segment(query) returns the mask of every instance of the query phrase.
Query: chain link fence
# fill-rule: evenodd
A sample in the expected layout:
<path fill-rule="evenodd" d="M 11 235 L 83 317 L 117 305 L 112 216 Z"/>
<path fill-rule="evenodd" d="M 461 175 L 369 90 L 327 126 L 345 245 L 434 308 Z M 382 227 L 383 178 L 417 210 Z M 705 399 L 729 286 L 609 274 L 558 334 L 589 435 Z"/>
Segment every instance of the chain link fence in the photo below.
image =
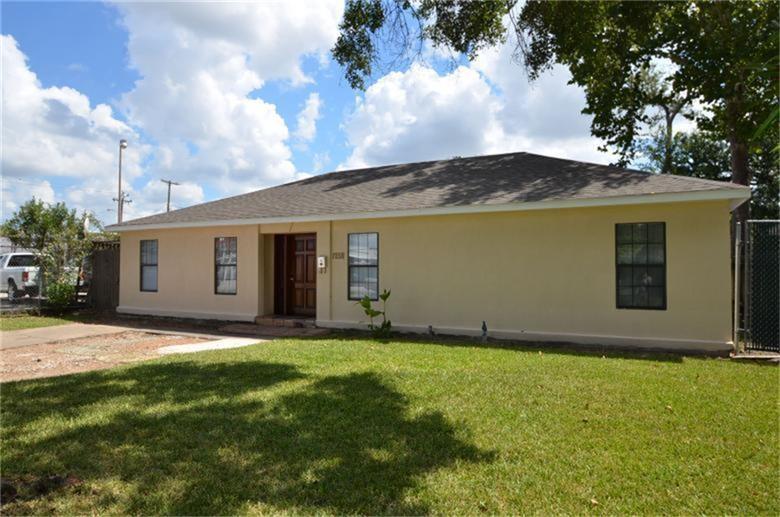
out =
<path fill-rule="evenodd" d="M 780 352 L 780 221 L 772 220 L 749 220 L 743 225 L 737 225 L 738 238 L 737 258 L 735 272 L 736 288 L 736 321 L 738 329 L 737 337 L 745 350 Z"/>

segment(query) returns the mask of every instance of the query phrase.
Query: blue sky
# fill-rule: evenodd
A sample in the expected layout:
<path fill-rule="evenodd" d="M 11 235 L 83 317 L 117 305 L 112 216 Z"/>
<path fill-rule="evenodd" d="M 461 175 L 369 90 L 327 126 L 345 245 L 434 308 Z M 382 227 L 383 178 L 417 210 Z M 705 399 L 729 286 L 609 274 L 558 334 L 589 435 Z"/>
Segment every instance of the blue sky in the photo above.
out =
<path fill-rule="evenodd" d="M 464 155 L 527 151 L 606 163 L 612 158 L 597 151 L 598 142 L 589 136 L 589 119 L 581 114 L 583 93 L 567 83 L 567 72 L 556 69 L 531 86 L 511 57 L 511 43 L 487 52 L 472 64 L 430 48 L 414 61 L 376 75 L 365 92 L 352 91 L 328 53 L 337 36 L 343 5 L 337 0 L 316 3 L 211 4 L 161 4 L 51 3 L 2 3 L 3 117 L 3 219 L 31 195 L 89 210 L 108 223 L 115 218 L 111 198 L 116 195 L 117 140 L 124 137 L 131 142 L 125 157 L 125 188 L 134 202 L 126 209 L 126 218 L 150 214 L 164 209 L 165 187 L 158 179 L 167 177 L 183 184 L 174 188 L 173 205 L 180 207 L 340 169 Z"/>

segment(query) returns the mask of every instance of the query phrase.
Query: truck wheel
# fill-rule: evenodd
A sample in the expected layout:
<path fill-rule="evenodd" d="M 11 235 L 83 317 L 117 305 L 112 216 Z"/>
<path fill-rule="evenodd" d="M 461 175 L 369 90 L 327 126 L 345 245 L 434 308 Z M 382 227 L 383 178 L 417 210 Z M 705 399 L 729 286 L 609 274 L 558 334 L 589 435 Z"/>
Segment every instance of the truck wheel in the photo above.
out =
<path fill-rule="evenodd" d="M 8 287 L 7 291 L 8 295 L 8 301 L 12 303 L 15 302 L 18 297 L 18 293 L 15 284 L 13 280 L 9 280 L 8 283 Z"/>

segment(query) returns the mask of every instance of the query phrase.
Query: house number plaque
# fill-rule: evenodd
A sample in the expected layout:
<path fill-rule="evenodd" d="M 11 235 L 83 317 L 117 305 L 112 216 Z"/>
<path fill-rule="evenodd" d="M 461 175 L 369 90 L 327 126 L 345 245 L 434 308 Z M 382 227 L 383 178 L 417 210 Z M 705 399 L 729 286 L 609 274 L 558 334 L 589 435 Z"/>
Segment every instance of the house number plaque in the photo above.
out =
<path fill-rule="evenodd" d="M 335 260 L 340 259 L 344 259 L 344 252 L 333 252 L 332 255 L 332 259 Z"/>

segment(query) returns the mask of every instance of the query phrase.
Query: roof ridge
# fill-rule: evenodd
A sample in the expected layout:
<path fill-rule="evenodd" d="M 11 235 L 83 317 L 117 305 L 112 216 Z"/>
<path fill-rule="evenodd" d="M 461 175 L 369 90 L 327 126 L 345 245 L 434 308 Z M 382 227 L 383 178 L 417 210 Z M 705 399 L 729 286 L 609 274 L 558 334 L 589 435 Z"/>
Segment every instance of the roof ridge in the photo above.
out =
<path fill-rule="evenodd" d="M 164 213 L 171 213 L 197 206 L 205 206 L 214 203 L 221 202 L 254 194 L 260 192 L 298 184 L 317 178 L 318 179 L 337 174 L 354 173 L 371 170 L 403 166 L 411 166 L 458 160 L 462 160 L 478 158 L 493 158 L 501 156 L 527 154 L 532 153 L 522 152 L 510 152 L 487 155 L 460 156 L 434 160 L 427 160 L 416 162 L 405 162 L 343 170 L 336 170 L 325 173 L 314 175 L 289 182 L 257 189 L 247 192 L 200 203 L 186 207 L 178 208 Z M 150 216 L 145 216 L 134 220 L 143 219 Z M 536 155 L 548 158 L 553 158 L 540 155 Z"/>
<path fill-rule="evenodd" d="M 134 219 L 113 227 L 152 224 L 156 222 L 227 220 L 234 216 L 240 219 L 274 214 L 287 216 L 322 210 L 326 213 L 373 210 L 382 211 L 384 207 L 405 210 L 423 207 L 489 204 L 504 202 L 518 203 L 541 200 L 608 197 L 613 195 L 634 196 L 662 193 L 729 190 L 737 197 L 743 196 L 747 187 L 728 182 L 673 175 L 519 151 L 487 155 L 460 156 L 448 158 L 333 171 L 165 212 Z"/>

